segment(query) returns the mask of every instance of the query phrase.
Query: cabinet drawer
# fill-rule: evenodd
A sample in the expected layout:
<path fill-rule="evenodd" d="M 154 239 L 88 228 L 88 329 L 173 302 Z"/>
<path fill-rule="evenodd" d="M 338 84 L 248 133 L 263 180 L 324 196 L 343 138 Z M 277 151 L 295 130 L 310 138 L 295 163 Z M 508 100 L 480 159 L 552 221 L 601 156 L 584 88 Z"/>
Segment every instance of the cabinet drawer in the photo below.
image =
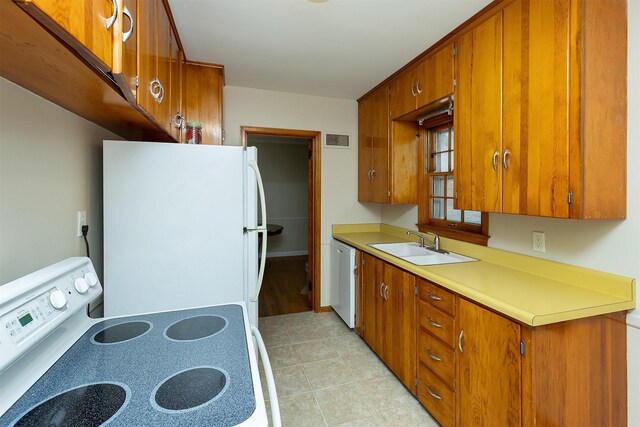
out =
<path fill-rule="evenodd" d="M 418 398 L 421 403 L 442 426 L 455 426 L 455 392 L 451 389 L 427 368 L 423 365 L 419 363 L 418 372 Z"/>
<path fill-rule="evenodd" d="M 419 280 L 419 295 L 420 299 L 433 305 L 453 316 L 455 316 L 455 295 L 452 293 L 430 282 L 423 280 Z"/>
<path fill-rule="evenodd" d="M 430 334 L 420 329 L 418 335 L 418 360 L 430 369 L 446 383 L 450 386 L 455 389 L 455 352 Z"/>
<path fill-rule="evenodd" d="M 455 335 L 455 320 L 449 315 L 439 310 L 430 304 L 420 301 L 419 304 L 419 324 L 424 330 L 429 332 L 447 344 L 454 349 L 456 336 Z"/>

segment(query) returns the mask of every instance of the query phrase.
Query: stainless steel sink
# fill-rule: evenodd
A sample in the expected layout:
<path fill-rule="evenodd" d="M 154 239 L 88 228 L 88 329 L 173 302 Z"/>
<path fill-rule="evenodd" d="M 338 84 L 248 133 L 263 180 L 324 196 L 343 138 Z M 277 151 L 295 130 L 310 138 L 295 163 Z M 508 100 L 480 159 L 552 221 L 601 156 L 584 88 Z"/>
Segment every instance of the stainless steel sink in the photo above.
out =
<path fill-rule="evenodd" d="M 417 242 L 401 242 L 397 243 L 385 243 L 369 244 L 368 246 L 404 260 L 413 264 L 421 266 L 446 264 L 477 261 L 477 259 L 451 252 L 442 251 L 438 252 L 429 248 L 421 247 Z"/>

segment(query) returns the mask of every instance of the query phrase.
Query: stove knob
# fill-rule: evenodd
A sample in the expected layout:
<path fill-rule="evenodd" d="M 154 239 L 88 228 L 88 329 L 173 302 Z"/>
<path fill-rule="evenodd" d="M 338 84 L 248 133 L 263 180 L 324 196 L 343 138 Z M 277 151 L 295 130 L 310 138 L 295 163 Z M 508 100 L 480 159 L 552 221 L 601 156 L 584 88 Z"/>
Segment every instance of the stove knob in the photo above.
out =
<path fill-rule="evenodd" d="M 75 280 L 74 285 L 75 288 L 78 293 L 83 294 L 87 292 L 89 288 L 89 286 L 87 282 L 84 278 L 79 278 Z"/>
<path fill-rule="evenodd" d="M 86 274 L 85 273 L 84 278 L 89 285 L 90 287 L 94 287 L 98 282 L 98 280 L 95 274 L 91 272 L 90 272 Z"/>
<path fill-rule="evenodd" d="M 52 307 L 56 309 L 57 310 L 61 310 L 66 306 L 67 302 L 67 300 L 64 294 L 61 290 L 57 289 L 56 289 L 50 293 L 49 297 L 49 301 Z"/>

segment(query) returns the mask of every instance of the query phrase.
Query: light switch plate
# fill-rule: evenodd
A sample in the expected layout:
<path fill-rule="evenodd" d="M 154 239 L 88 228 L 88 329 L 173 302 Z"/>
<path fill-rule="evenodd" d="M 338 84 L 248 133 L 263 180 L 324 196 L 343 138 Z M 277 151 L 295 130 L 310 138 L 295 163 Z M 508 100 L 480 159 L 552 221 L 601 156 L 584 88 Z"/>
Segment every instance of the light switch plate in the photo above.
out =
<path fill-rule="evenodd" d="M 541 231 L 533 231 L 532 236 L 533 236 L 532 247 L 533 251 L 540 252 L 544 253 L 546 251 L 545 244 L 545 233 Z"/>

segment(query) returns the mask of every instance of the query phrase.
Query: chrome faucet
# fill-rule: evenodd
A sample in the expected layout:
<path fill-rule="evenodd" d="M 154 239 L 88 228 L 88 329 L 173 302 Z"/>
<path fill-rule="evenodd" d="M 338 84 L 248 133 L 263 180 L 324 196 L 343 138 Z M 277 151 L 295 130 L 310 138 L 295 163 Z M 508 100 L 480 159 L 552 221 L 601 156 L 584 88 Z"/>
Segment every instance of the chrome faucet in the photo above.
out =
<path fill-rule="evenodd" d="M 434 233 L 430 232 L 426 232 L 424 233 L 433 237 L 433 243 L 430 247 L 436 251 L 440 251 L 440 239 L 438 235 Z M 419 238 L 420 240 L 420 247 L 425 247 L 426 249 L 425 240 L 426 242 L 426 237 L 421 234 L 417 232 L 411 231 L 407 231 L 407 235 L 413 235 Z"/>

